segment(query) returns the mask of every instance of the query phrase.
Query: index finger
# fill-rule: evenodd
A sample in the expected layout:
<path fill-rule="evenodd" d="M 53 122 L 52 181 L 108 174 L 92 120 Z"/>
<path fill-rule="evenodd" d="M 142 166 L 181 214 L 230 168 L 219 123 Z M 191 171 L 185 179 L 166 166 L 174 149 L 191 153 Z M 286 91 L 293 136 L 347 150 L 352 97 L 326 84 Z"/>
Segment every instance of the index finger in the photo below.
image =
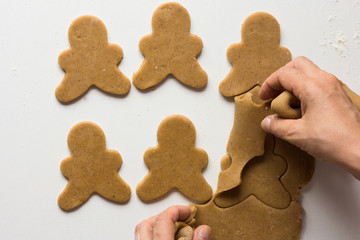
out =
<path fill-rule="evenodd" d="M 284 66 L 269 76 L 265 81 L 261 87 L 259 91 L 259 97 L 264 100 L 266 100 L 277 97 L 279 94 L 285 90 L 292 92 L 295 96 L 301 100 L 300 92 L 304 86 L 304 82 L 306 79 L 306 75 L 300 71 L 290 66 Z"/>
<path fill-rule="evenodd" d="M 185 206 L 173 206 L 160 213 L 155 219 L 153 233 L 153 239 L 156 240 L 172 240 L 174 239 L 175 231 L 175 222 L 180 220 L 185 220 L 191 214 L 191 210 L 189 207 Z"/>

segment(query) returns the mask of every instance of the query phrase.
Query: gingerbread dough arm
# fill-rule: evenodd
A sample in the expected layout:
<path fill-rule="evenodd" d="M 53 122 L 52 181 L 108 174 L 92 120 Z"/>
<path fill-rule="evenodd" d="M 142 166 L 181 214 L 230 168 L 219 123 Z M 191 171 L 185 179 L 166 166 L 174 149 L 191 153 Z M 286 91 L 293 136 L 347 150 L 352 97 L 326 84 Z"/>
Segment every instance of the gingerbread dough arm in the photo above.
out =
<path fill-rule="evenodd" d="M 227 57 L 229 61 L 232 65 L 237 62 L 237 60 L 241 54 L 243 48 L 243 44 L 241 43 L 237 43 L 230 45 L 230 46 L 227 50 Z"/>
<path fill-rule="evenodd" d="M 108 56 L 112 58 L 110 59 L 113 59 L 115 65 L 119 65 L 121 61 L 123 58 L 123 51 L 121 47 L 115 44 L 109 44 L 108 47 Z"/>
<path fill-rule="evenodd" d="M 189 50 L 195 54 L 196 54 L 195 57 L 199 55 L 201 52 L 203 47 L 203 43 L 201 39 L 201 38 L 196 35 L 190 34 L 189 39 L 189 46 L 191 50 Z"/>
<path fill-rule="evenodd" d="M 59 55 L 58 59 L 58 63 L 61 68 L 66 72 L 68 69 L 68 65 L 70 64 L 68 64 L 71 58 L 73 50 L 71 48 L 69 49 L 64 51 Z"/>
<path fill-rule="evenodd" d="M 72 64 L 71 58 L 73 58 L 73 51 L 71 48 L 65 51 L 64 51 L 59 55 L 58 62 L 60 66 L 66 73 L 62 81 L 58 86 L 56 89 L 55 94 L 57 99 L 61 102 L 68 102 L 73 100 L 77 98 L 86 92 L 90 86 L 86 81 L 82 81 L 82 79 L 74 80 L 74 78 L 68 71 Z M 81 84 L 78 84 L 76 88 L 74 88 L 74 82 L 81 82 Z"/>
<path fill-rule="evenodd" d="M 122 164 L 122 159 L 120 153 L 114 150 L 107 149 L 106 152 L 106 154 L 104 158 L 104 163 L 106 166 L 106 168 L 112 171 L 114 170 L 118 171 L 120 168 Z"/>
<path fill-rule="evenodd" d="M 65 177 L 69 179 L 69 177 L 73 175 L 72 171 L 73 169 L 74 164 L 73 159 L 72 157 L 68 157 L 66 158 L 61 162 L 60 169 L 62 173 Z"/>
<path fill-rule="evenodd" d="M 198 155 L 197 159 L 199 159 L 198 164 L 200 170 L 201 170 L 207 166 L 208 162 L 208 155 L 206 151 L 200 148 L 196 148 L 197 155 Z"/>
<path fill-rule="evenodd" d="M 148 50 L 153 48 L 152 44 L 154 41 L 153 42 L 154 37 L 152 33 L 141 38 L 140 42 L 139 43 L 139 48 L 141 52 L 145 58 L 152 54 L 152 53 Z"/>

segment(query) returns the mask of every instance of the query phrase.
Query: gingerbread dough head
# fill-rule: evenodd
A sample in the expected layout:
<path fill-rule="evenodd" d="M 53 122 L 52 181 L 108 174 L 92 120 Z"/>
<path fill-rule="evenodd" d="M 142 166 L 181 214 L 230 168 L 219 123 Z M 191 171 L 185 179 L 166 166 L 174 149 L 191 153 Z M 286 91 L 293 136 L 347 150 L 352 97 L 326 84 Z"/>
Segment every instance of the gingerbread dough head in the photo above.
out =
<path fill-rule="evenodd" d="M 271 15 L 267 13 L 263 12 L 259 12 L 250 16 L 244 21 L 241 32 L 242 38 L 245 44 L 249 46 L 260 47 L 265 43 L 266 47 L 277 47 L 279 43 L 280 39 L 280 28 L 279 24 L 275 18 Z"/>
<path fill-rule="evenodd" d="M 73 23 L 69 29 L 69 42 L 72 47 L 83 47 L 89 45 L 107 45 L 107 33 L 106 28 L 103 22 L 96 18 L 92 16 L 84 16 L 80 18 L 73 22 Z"/>
<path fill-rule="evenodd" d="M 142 201 L 150 201 L 158 198 L 164 195 L 172 189 L 175 188 L 189 198 L 199 202 L 204 202 L 210 199 L 212 195 L 212 189 L 201 174 L 202 169 L 207 165 L 208 161 L 207 153 L 202 149 L 195 147 L 195 138 L 196 134 L 195 129 L 191 121 L 182 115 L 171 115 L 162 121 L 158 129 L 158 146 L 148 149 L 144 155 L 144 163 L 148 166 L 149 172 L 141 182 L 137 185 L 137 194 Z"/>
<path fill-rule="evenodd" d="M 180 32 L 179 33 L 183 32 L 188 33 L 190 30 L 190 16 L 187 10 L 178 3 L 166 3 L 157 8 L 153 15 L 152 20 L 152 27 L 154 32 L 157 33 Z"/>
<path fill-rule="evenodd" d="M 174 115 L 171 119 L 167 121 L 163 121 L 161 125 L 159 126 L 157 134 L 158 143 L 160 147 L 182 148 L 187 148 L 195 146 L 196 132 L 194 126 L 190 120 L 184 117 L 180 117 L 180 115 Z"/>
<path fill-rule="evenodd" d="M 68 145 L 70 150 L 73 155 L 77 155 L 83 153 L 87 154 L 91 152 L 95 152 L 96 153 L 100 151 L 104 151 L 106 147 L 105 136 L 103 132 L 100 128 L 96 127 L 92 124 L 78 124 L 71 129 L 71 136 L 69 133 L 68 141 Z"/>
<path fill-rule="evenodd" d="M 130 188 L 117 173 L 122 164 L 122 159 L 119 153 L 113 150 L 106 149 L 105 142 L 105 136 L 100 127 L 93 123 L 89 122 L 81 122 L 72 128 L 68 136 L 68 144 L 71 152 L 71 156 L 63 160 L 60 167 L 63 174 L 69 180 L 67 186 L 58 198 L 58 203 L 61 208 L 65 210 L 70 210 L 75 208 L 86 202 L 89 197 L 95 192 L 110 200 L 118 202 L 126 202 L 130 197 L 131 192 Z"/>
<path fill-rule="evenodd" d="M 274 17 L 267 13 L 262 12 L 258 12 L 249 16 L 245 21 L 242 28 L 242 41 L 239 43 L 233 44 L 228 48 L 227 57 L 232 65 L 232 69 L 230 72 L 220 84 L 219 90 L 222 95 L 228 97 L 236 96 L 245 93 L 257 85 L 260 86 L 266 79 L 269 75 L 287 63 L 291 60 L 291 54 L 289 50 L 279 46 L 280 34 L 280 28 L 278 23 Z"/>

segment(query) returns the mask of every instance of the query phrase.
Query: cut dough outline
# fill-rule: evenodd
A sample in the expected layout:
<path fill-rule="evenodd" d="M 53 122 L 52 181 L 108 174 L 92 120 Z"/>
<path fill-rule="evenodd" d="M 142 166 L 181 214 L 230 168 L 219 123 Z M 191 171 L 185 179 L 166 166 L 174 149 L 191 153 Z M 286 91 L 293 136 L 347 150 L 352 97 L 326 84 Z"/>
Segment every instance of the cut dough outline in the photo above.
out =
<path fill-rule="evenodd" d="M 55 91 L 56 98 L 63 103 L 71 103 L 79 98 L 89 91 L 90 88 L 97 88 L 108 94 L 118 96 L 124 96 L 130 91 L 131 83 L 129 79 L 120 71 L 118 67 L 123 57 L 123 52 L 120 46 L 108 42 L 107 30 L 105 24 L 97 17 L 90 15 L 84 15 L 75 19 L 69 27 L 68 36 L 70 44 L 70 48 L 64 51 L 59 55 L 58 62 L 60 66 L 64 71 L 65 75 L 61 82 L 57 87 Z"/>
<path fill-rule="evenodd" d="M 217 199 L 223 194 L 227 192 L 234 191 L 238 188 L 240 187 L 244 180 L 242 175 L 243 175 L 245 170 L 246 170 L 248 164 L 251 164 L 252 161 L 256 160 L 260 157 L 263 157 L 264 155 L 260 156 L 257 156 L 253 158 L 247 162 L 243 169 L 240 177 L 241 181 L 240 185 L 237 186 L 229 190 L 221 192 L 216 192 L 213 200 L 215 205 L 220 208 L 226 208 L 231 207 L 240 203 L 244 201 L 251 196 L 255 197 L 257 199 L 264 204 L 272 208 L 277 209 L 286 209 L 291 203 L 293 201 L 290 194 L 288 190 L 284 185 L 281 179 L 286 173 L 288 170 L 288 161 L 283 157 L 275 153 L 275 147 L 276 141 L 275 136 L 269 134 L 265 137 L 270 138 L 272 138 L 271 143 L 270 145 L 271 149 L 272 157 L 277 157 L 282 159 L 285 165 L 284 169 L 277 179 L 279 183 L 283 188 L 284 192 L 288 193 L 289 199 L 288 203 L 284 206 L 281 207 L 273 206 L 267 203 L 260 198 L 255 193 L 251 192 L 239 201 L 235 201 L 231 204 L 224 206 L 219 205 L 216 200 Z M 267 142 L 266 140 L 264 146 L 265 150 L 265 154 L 266 154 L 266 148 L 269 147 L 269 146 L 266 146 Z M 264 161 L 264 159 L 261 160 Z"/>
<path fill-rule="evenodd" d="M 95 193 L 111 201 L 122 203 L 127 202 L 131 196 L 131 190 L 129 185 L 120 177 L 118 173 L 122 165 L 122 158 L 119 152 L 106 148 L 106 141 L 104 132 L 98 125 L 92 122 L 86 121 L 79 123 L 72 127 L 68 135 L 68 146 L 70 150 L 70 156 L 62 160 L 60 168 L 62 173 L 68 180 L 66 187 L 59 196 L 58 200 L 58 204 L 61 209 L 68 211 L 75 209 L 81 206 Z"/>
<path fill-rule="evenodd" d="M 171 2 L 160 5 L 155 11 L 152 17 L 152 33 L 143 37 L 140 41 L 139 46 L 144 58 L 139 70 L 133 74 L 133 83 L 138 89 L 142 90 L 157 86 L 171 75 L 184 85 L 195 88 L 202 88 L 206 86 L 208 77 L 206 73 L 201 67 L 196 58 L 200 55 L 203 47 L 202 40 L 196 35 L 190 33 L 190 28 L 191 22 L 189 13 L 180 3 Z"/>
<path fill-rule="evenodd" d="M 188 198 L 198 202 L 206 202 L 212 197 L 212 188 L 207 182 L 202 174 L 203 169 L 208 165 L 208 155 L 203 149 L 196 147 L 195 143 L 196 137 L 196 131 L 194 125 L 189 119 L 182 115 L 175 114 L 167 117 L 160 123 L 157 133 L 158 145 L 147 149 L 144 154 L 144 163 L 149 167 L 149 172 L 137 186 L 136 191 L 138 196 L 142 201 L 149 202 L 158 199 L 166 194 L 173 189 L 176 189 Z"/>

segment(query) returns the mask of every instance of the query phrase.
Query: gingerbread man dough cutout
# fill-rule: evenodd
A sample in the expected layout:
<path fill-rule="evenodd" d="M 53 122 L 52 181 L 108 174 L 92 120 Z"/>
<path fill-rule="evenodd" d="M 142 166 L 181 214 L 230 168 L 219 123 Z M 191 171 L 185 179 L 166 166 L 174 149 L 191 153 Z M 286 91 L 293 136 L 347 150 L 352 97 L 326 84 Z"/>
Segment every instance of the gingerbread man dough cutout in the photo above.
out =
<path fill-rule="evenodd" d="M 142 38 L 139 45 L 140 50 L 145 58 L 139 70 L 133 76 L 133 84 L 140 89 L 147 89 L 157 84 L 171 74 L 178 80 L 184 84 L 196 88 L 203 88 L 207 83 L 207 75 L 197 62 L 196 58 L 200 53 L 202 49 L 202 40 L 197 36 L 190 33 L 190 16 L 186 9 L 177 3 L 165 3 L 156 9 L 152 18 L 152 25 L 153 33 Z"/>
<path fill-rule="evenodd" d="M 291 54 L 289 50 L 283 47 L 279 46 L 280 36 L 280 26 L 276 19 L 270 14 L 262 12 L 258 12 L 249 16 L 244 22 L 241 33 L 242 37 L 242 41 L 239 43 L 233 44 L 228 48 L 227 55 L 228 58 L 233 67 L 230 72 L 223 81 L 221 81 L 219 88 L 221 94 L 227 97 L 236 96 L 245 93 L 255 86 L 263 83 L 269 75 L 290 61 L 291 61 Z"/>
<path fill-rule="evenodd" d="M 285 159 L 274 154 L 274 150 L 275 140 L 273 135 L 267 135 L 265 142 L 265 151 L 264 155 L 253 158 L 246 164 L 242 172 L 241 177 L 242 180 L 240 185 L 231 190 L 218 194 L 214 201 L 220 208 L 229 207 L 237 204 L 243 201 L 252 194 L 263 203 L 274 208 L 283 209 L 289 206 L 291 199 L 290 194 L 286 191 L 279 178 L 284 174 L 287 169 L 287 164 Z"/>
<path fill-rule="evenodd" d="M 99 19 L 93 16 L 84 15 L 73 21 L 69 29 L 69 39 L 71 48 L 61 53 L 58 60 L 60 66 L 66 73 L 64 78 L 57 88 L 55 93 L 57 98 L 60 102 L 69 102 L 83 95 L 91 86 L 95 86 L 105 92 L 113 94 L 125 94 L 129 92 L 131 84 L 128 78 L 119 70 L 117 66 L 123 58 L 123 53 L 121 48 L 117 45 L 108 43 L 107 38 L 107 32 L 104 23 Z"/>
<path fill-rule="evenodd" d="M 96 192 L 107 199 L 118 202 L 125 202 L 129 200 L 131 193 L 130 187 L 122 179 L 117 173 L 122 164 L 122 159 L 118 151 L 106 149 L 105 135 L 99 126 L 91 122 L 81 122 L 72 128 L 68 136 L 68 145 L 71 152 L 71 156 L 63 160 L 61 164 L 61 171 L 65 177 L 69 180 L 67 186 L 58 198 L 58 205 L 64 210 L 70 210 L 83 204 L 92 194 Z"/>
<path fill-rule="evenodd" d="M 204 150 L 195 147 L 196 132 L 193 124 L 189 119 L 181 115 L 171 115 L 164 119 L 159 126 L 157 134 L 158 146 L 148 149 L 144 155 L 144 163 L 149 167 L 149 172 L 141 182 L 137 185 L 137 194 L 141 200 L 148 201 L 156 199 L 164 195 L 172 189 L 175 188 L 189 198 L 199 202 L 206 202 L 212 197 L 212 191 L 211 187 L 202 176 L 201 171 L 208 163 L 208 158 L 207 154 Z"/>

